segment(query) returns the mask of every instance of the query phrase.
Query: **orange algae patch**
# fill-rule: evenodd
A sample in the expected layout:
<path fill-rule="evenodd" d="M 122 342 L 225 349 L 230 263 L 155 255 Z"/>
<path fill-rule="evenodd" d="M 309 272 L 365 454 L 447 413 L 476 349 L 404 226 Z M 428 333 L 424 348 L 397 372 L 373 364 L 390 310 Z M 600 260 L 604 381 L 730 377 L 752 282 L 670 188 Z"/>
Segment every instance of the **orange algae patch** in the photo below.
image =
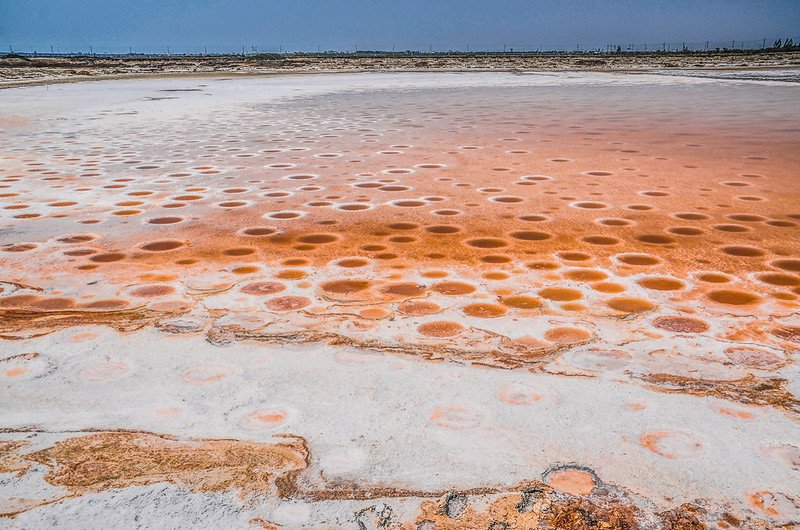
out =
<path fill-rule="evenodd" d="M 644 299 L 627 297 L 613 298 L 607 302 L 607 306 L 617 311 L 630 314 L 639 313 L 653 309 L 657 305 Z"/>
<path fill-rule="evenodd" d="M 436 303 L 425 301 L 408 301 L 398 306 L 398 311 L 403 314 L 411 316 L 419 316 L 437 313 L 437 312 L 441 311 L 441 307 Z"/>
<path fill-rule="evenodd" d="M 433 285 L 431 289 L 439 293 L 446 295 L 454 296 L 473 293 L 477 289 L 472 285 L 464 282 L 452 281 L 442 282 Z"/>
<path fill-rule="evenodd" d="M 567 344 L 585 341 L 592 337 L 588 331 L 576 328 L 560 327 L 547 330 L 543 336 L 549 341 L 561 344 Z"/>
<path fill-rule="evenodd" d="M 522 295 L 515 296 L 501 297 L 501 303 L 509 307 L 520 309 L 533 309 L 541 307 L 542 303 L 538 298 Z"/>
<path fill-rule="evenodd" d="M 462 309 L 466 315 L 481 318 L 496 318 L 502 316 L 507 313 L 507 309 L 499 305 L 490 303 L 477 303 L 473 304 L 469 304 Z"/>
<path fill-rule="evenodd" d="M 266 307 L 271 310 L 276 311 L 295 311 L 306 307 L 310 305 L 311 301 L 309 298 L 301 296 L 284 296 L 274 298 L 266 302 Z"/>
<path fill-rule="evenodd" d="M 370 287 L 370 282 L 361 280 L 337 280 L 323 283 L 321 287 L 323 291 L 335 294 L 350 294 L 364 291 Z"/>
<path fill-rule="evenodd" d="M 575 289 L 559 287 L 548 287 L 539 291 L 538 294 L 543 298 L 554 301 L 572 301 L 580 299 L 583 296 L 581 292 Z"/>
<path fill-rule="evenodd" d="M 751 507 L 756 509 L 770 517 L 777 517 L 781 516 L 781 512 L 775 507 L 776 501 L 774 494 L 766 490 L 762 490 L 748 493 L 746 497 L 748 503 Z"/>
<path fill-rule="evenodd" d="M 416 329 L 420 334 L 432 337 L 452 337 L 464 331 L 464 326 L 456 322 L 448 321 L 433 321 L 421 325 Z"/>
<path fill-rule="evenodd" d="M 638 284 L 648 289 L 655 290 L 669 291 L 682 289 L 684 286 L 683 282 L 667 277 L 648 277 L 637 281 Z"/>
<path fill-rule="evenodd" d="M 286 289 L 285 285 L 279 282 L 254 282 L 246 285 L 241 288 L 240 291 L 245 294 L 263 296 L 277 293 Z"/>
<path fill-rule="evenodd" d="M 575 281 L 586 282 L 592 282 L 606 279 L 608 275 L 601 271 L 590 269 L 574 269 L 564 272 L 564 277 Z"/>
<path fill-rule="evenodd" d="M 708 298 L 717 303 L 729 305 L 750 305 L 760 301 L 760 298 L 756 295 L 747 292 L 734 290 L 718 290 L 708 293 Z"/>

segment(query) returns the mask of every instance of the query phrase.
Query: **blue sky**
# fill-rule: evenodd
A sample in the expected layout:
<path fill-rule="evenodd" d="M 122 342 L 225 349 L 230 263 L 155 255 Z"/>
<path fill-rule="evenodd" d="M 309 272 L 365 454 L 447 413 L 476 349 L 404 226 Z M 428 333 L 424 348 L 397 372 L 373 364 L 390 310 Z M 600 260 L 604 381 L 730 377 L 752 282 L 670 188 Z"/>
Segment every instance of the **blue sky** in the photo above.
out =
<path fill-rule="evenodd" d="M 14 44 L 19 50 L 32 49 L 85 50 L 127 51 L 129 46 L 142 51 L 170 51 L 234 50 L 256 46 L 261 50 L 297 50 L 336 49 L 429 49 L 503 49 L 503 44 L 516 49 L 595 47 L 609 44 L 749 40 L 800 37 L 800 0 L 493 0 L 236 0 L 0 0 L 0 50 Z"/>

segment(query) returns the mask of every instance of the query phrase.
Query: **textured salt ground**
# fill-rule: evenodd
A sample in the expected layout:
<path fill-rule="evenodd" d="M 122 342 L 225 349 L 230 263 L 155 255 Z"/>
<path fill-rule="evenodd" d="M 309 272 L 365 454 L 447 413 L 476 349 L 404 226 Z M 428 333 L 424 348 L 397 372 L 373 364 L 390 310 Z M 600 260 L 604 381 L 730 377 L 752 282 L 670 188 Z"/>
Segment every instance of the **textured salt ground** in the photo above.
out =
<path fill-rule="evenodd" d="M 3 124 L 2 197 L 2 374 L 5 394 L 4 509 L 11 524 L 42 527 L 76 509 L 85 519 L 112 512 L 126 522 L 136 510 L 117 509 L 113 496 L 163 491 L 160 481 L 180 488 L 151 517 L 165 517 L 179 505 L 192 525 L 197 495 L 213 496 L 213 515 L 233 526 L 256 525 L 370 527 L 368 523 L 465 528 L 504 520 L 510 525 L 591 526 L 592 517 L 629 525 L 669 527 L 671 520 L 770 527 L 798 517 L 798 379 L 794 361 L 798 340 L 797 124 L 793 87 L 771 83 L 592 74 L 555 76 L 419 75 L 219 81 L 157 81 L 80 85 L 10 92 Z M 231 492 L 248 490 L 230 462 L 207 463 L 220 438 L 269 461 L 279 433 L 302 439 L 301 472 L 267 484 L 230 514 Z M 91 452 L 91 442 L 131 445 L 133 462 L 161 459 L 108 481 L 103 470 L 118 465 L 117 453 Z M 452 517 L 444 493 L 463 490 L 469 510 Z M 200 471 L 190 476 L 169 454 L 187 450 Z M 82 485 L 65 481 L 74 465 Z"/>

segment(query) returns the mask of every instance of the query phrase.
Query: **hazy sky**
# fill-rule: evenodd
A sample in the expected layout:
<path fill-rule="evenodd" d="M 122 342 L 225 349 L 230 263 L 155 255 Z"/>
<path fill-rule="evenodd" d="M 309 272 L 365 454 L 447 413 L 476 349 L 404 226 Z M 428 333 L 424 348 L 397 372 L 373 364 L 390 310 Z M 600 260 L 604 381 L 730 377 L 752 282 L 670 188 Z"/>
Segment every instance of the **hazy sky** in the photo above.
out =
<path fill-rule="evenodd" d="M 800 37 L 800 0 L 395 0 L 0 0 L 0 49 L 12 44 L 19 50 L 83 49 L 126 51 L 129 46 L 144 51 L 187 51 L 248 48 L 304 50 L 329 49 L 429 49 L 502 49 L 504 44 L 514 48 L 598 47 L 613 43 L 672 43 L 767 38 L 769 43 L 779 37 Z"/>

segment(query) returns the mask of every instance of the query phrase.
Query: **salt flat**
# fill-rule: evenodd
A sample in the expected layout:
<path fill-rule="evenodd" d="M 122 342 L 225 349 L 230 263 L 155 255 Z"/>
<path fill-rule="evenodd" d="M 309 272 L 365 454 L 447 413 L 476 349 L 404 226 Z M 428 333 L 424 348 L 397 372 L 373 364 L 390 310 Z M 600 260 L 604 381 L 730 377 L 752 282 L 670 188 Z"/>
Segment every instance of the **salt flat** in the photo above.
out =
<path fill-rule="evenodd" d="M 77 527 L 396 528 L 792 528 L 800 517 L 800 377 L 797 370 L 800 294 L 800 110 L 793 70 L 720 76 L 716 73 L 390 73 L 105 81 L 3 90 L 0 96 L 0 424 L 0 525 L 15 528 Z"/>

